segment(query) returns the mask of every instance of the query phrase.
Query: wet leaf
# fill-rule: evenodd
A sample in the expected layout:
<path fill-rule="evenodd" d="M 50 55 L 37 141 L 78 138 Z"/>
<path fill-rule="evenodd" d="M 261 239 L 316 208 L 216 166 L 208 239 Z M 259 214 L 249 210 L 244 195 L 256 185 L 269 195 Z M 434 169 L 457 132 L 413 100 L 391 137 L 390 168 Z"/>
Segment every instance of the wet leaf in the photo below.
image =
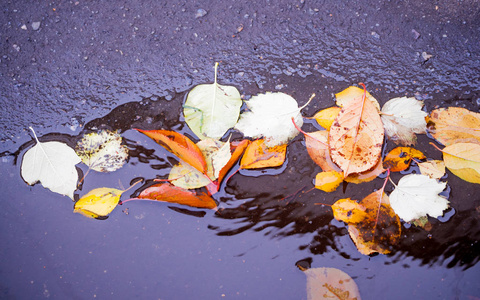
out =
<path fill-rule="evenodd" d="M 119 201 L 121 196 L 124 191 L 112 188 L 101 187 L 103 188 L 97 188 L 92 190 L 82 197 L 75 203 L 74 210 L 75 213 L 80 213 L 87 217 L 92 218 L 104 218 L 108 216 L 113 210 L 117 205 Z"/>
<path fill-rule="evenodd" d="M 344 272 L 335 268 L 313 268 L 311 269 L 307 269 L 303 271 L 307 277 L 307 299 L 310 300 L 322 299 L 357 300 L 361 299 L 358 287 L 352 278 Z"/>
<path fill-rule="evenodd" d="M 188 164 L 181 161 L 172 167 L 169 174 L 168 180 L 173 184 L 178 187 L 186 189 L 194 189 L 203 187 L 209 185 L 212 181 L 207 174 L 202 173 Z"/>
<path fill-rule="evenodd" d="M 250 141 L 248 140 L 242 140 L 241 142 L 237 143 L 234 145 L 234 149 L 229 160 L 221 170 L 218 176 L 218 186 L 220 185 L 230 169 L 233 167 L 243 154 L 245 150 L 250 143 Z"/>
<path fill-rule="evenodd" d="M 200 208 L 215 209 L 217 206 L 216 201 L 203 192 L 198 194 L 192 191 L 187 190 L 173 185 L 169 183 L 160 183 L 149 187 L 141 192 L 138 198 L 143 199 L 160 201 L 174 203 Z"/>
<path fill-rule="evenodd" d="M 348 198 L 343 198 L 345 199 L 340 199 L 335 202 L 331 207 L 333 211 L 334 218 L 340 221 L 344 222 L 348 224 L 355 224 L 364 221 L 368 217 L 366 212 L 366 208 L 355 200 Z"/>
<path fill-rule="evenodd" d="M 232 156 L 230 144 L 230 141 L 223 143 L 223 145 L 213 154 L 211 159 L 212 163 L 213 174 L 213 178 L 217 179 L 218 178 L 221 171 L 224 167 L 230 160 Z"/>
<path fill-rule="evenodd" d="M 407 146 L 410 145 L 415 145 L 416 141 L 416 134 L 422 134 L 426 133 L 426 123 L 425 118 L 428 114 L 426 112 L 422 111 L 423 101 L 416 100 L 414 97 L 401 97 L 392 99 L 386 102 L 382 109 L 382 113 L 381 118 L 383 122 L 387 137 L 395 142 L 395 143 Z"/>
<path fill-rule="evenodd" d="M 444 161 L 440 160 L 429 160 L 429 161 L 418 163 L 418 166 L 420 170 L 421 174 L 429 176 L 431 178 L 439 179 L 445 175 L 445 165 Z"/>
<path fill-rule="evenodd" d="M 383 168 L 388 169 L 392 172 L 398 172 L 406 170 L 410 165 L 413 158 L 420 160 L 426 158 L 424 154 L 420 151 L 410 147 L 396 147 L 388 153 L 384 159 L 383 164 Z"/>
<path fill-rule="evenodd" d="M 53 192 L 68 196 L 73 200 L 73 194 L 77 187 L 78 175 L 75 165 L 81 162 L 81 160 L 72 148 L 63 143 L 54 141 L 50 142 L 41 143 L 38 139 L 32 128 L 30 127 L 35 137 L 36 145 L 31 148 L 24 154 L 21 166 L 21 177 L 30 185 L 40 182 L 45 188 L 49 189 Z"/>
<path fill-rule="evenodd" d="M 350 86 L 341 92 L 335 94 L 336 100 L 336 104 L 341 107 L 345 107 L 351 105 L 352 102 L 357 101 L 362 98 L 364 94 L 364 90 L 360 88 L 354 86 Z M 375 108 L 379 111 L 380 111 L 380 106 L 377 100 L 367 91 L 366 94 L 366 99 L 372 103 Z"/>
<path fill-rule="evenodd" d="M 428 215 L 435 218 L 443 215 L 443 211 L 447 209 L 449 201 L 445 197 L 438 195 L 446 188 L 446 183 L 440 182 L 425 175 L 415 174 L 410 174 L 401 178 L 394 190 L 390 195 L 390 199 L 391 205 L 397 215 L 405 221 L 408 222 Z"/>
<path fill-rule="evenodd" d="M 480 184 L 480 144 L 472 143 L 457 143 L 446 147 L 442 150 L 443 154 L 443 158 L 446 166 L 452 173 L 464 180 L 472 183 L 476 183 Z"/>
<path fill-rule="evenodd" d="M 264 139 L 259 139 L 261 140 L 256 140 L 250 143 L 246 149 L 239 166 L 243 169 L 254 169 L 270 167 L 276 167 L 280 166 L 285 162 L 286 154 L 287 144 L 270 147 L 267 146 Z"/>
<path fill-rule="evenodd" d="M 218 140 L 225 134 L 227 130 L 231 128 L 236 124 L 239 117 L 242 102 L 239 91 L 234 87 L 221 85 L 217 83 L 217 69 L 218 63 L 215 64 L 215 79 L 213 84 L 202 84 L 196 86 L 188 93 L 183 112 L 185 117 L 185 121 L 195 134 L 201 139 L 211 138 Z"/>
<path fill-rule="evenodd" d="M 331 171 L 327 172 L 321 172 L 316 175 L 315 184 L 315 188 L 319 189 L 326 192 L 332 192 L 336 190 L 339 185 L 343 182 L 343 174 L 339 172 L 334 171 Z"/>
<path fill-rule="evenodd" d="M 313 117 L 317 122 L 317 123 L 328 131 L 336 118 L 341 110 L 341 107 L 337 107 L 333 106 L 335 107 L 330 107 L 322 110 L 316 113 Z"/>
<path fill-rule="evenodd" d="M 212 180 L 216 179 L 221 168 L 227 163 L 231 156 L 230 149 L 230 142 L 226 143 L 218 141 L 211 139 L 206 139 L 200 141 L 196 144 L 201 151 L 204 158 L 207 163 L 207 170 L 206 175 Z M 223 151 L 219 152 L 222 148 L 223 146 Z M 215 171 L 215 167 L 219 169 Z M 227 153 L 224 151 L 227 150 Z"/>
<path fill-rule="evenodd" d="M 305 135 L 305 140 L 306 146 L 308 153 L 314 162 L 321 167 L 323 171 L 335 171 L 339 172 L 343 171 L 339 167 L 335 165 L 331 159 L 330 153 L 328 147 L 328 131 L 315 131 L 317 132 L 312 132 Z"/>
<path fill-rule="evenodd" d="M 296 136 L 299 132 L 292 123 L 291 118 L 293 117 L 297 126 L 301 127 L 303 124 L 303 118 L 300 112 L 297 101 L 292 97 L 286 94 L 280 92 L 272 93 L 269 92 L 264 94 L 259 94 L 246 101 L 248 111 L 242 113 L 238 122 L 234 127 L 246 136 L 254 138 L 265 138 L 267 147 L 271 147 L 285 144 Z"/>
<path fill-rule="evenodd" d="M 351 183 L 358 184 L 372 181 L 385 171 L 383 167 L 383 165 L 382 160 L 379 160 L 376 165 L 376 166 L 371 169 L 370 170 L 359 173 L 353 173 L 344 178 L 344 181 Z"/>
<path fill-rule="evenodd" d="M 374 167 L 378 162 L 380 158 L 384 135 L 383 125 L 378 111 L 371 102 L 362 97 L 350 102 L 343 107 L 336 120 L 330 129 L 329 136 L 329 146 L 332 159 L 344 172 L 345 178 L 350 174 L 364 172 Z"/>
<path fill-rule="evenodd" d="M 432 111 L 427 118 L 427 124 L 428 132 L 439 142 L 447 146 L 456 143 L 480 143 L 480 113 L 473 112 L 463 108 L 455 107 L 451 107 L 447 108 L 442 108 Z"/>
<path fill-rule="evenodd" d="M 125 163 L 128 156 L 128 150 L 126 146 L 122 145 L 122 137 L 116 132 L 105 130 L 101 130 L 103 131 L 86 134 L 76 145 L 75 152 L 90 169 L 100 172 L 112 172 L 122 167 Z"/>
<path fill-rule="evenodd" d="M 207 169 L 207 164 L 205 160 L 201 151 L 196 144 L 192 142 L 189 138 L 179 133 L 173 131 L 163 130 L 145 130 L 135 129 L 138 131 L 146 135 L 151 138 L 182 160 L 197 170 L 201 173 L 206 173 Z"/>

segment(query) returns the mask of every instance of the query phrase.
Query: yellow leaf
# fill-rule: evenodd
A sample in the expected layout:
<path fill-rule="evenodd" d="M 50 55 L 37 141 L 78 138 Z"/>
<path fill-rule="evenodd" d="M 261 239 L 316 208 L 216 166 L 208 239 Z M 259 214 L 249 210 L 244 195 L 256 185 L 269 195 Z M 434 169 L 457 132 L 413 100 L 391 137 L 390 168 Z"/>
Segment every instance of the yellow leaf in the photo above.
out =
<path fill-rule="evenodd" d="M 455 107 L 451 107 L 447 108 L 442 108 L 432 111 L 426 119 L 428 132 L 437 140 L 441 143 L 447 146 L 457 143 L 480 143 L 480 114 L 468 110 L 463 108 Z"/>
<path fill-rule="evenodd" d="M 384 169 L 389 169 L 393 172 L 397 172 L 406 170 L 410 165 L 412 158 L 421 159 L 425 159 L 426 157 L 422 152 L 411 147 L 396 147 L 388 153 L 384 160 L 383 165 Z"/>
<path fill-rule="evenodd" d="M 259 139 L 261 140 L 256 140 L 249 144 L 246 149 L 240 163 L 240 168 L 245 169 L 254 169 L 270 167 L 277 167 L 282 165 L 285 161 L 286 155 L 287 144 L 280 145 L 271 147 L 268 147 L 264 139 Z"/>
<path fill-rule="evenodd" d="M 335 93 L 336 100 L 336 104 L 341 107 L 344 107 L 350 105 L 350 103 L 354 101 L 355 99 L 362 98 L 364 93 L 363 89 L 354 86 L 350 86 L 341 92 L 336 94 Z M 378 111 L 380 111 L 380 106 L 377 100 L 367 91 L 366 93 L 366 97 L 373 105 L 377 110 Z"/>
<path fill-rule="evenodd" d="M 470 143 L 457 143 L 446 147 L 442 150 L 444 157 L 444 161 L 447 168 L 454 174 L 464 180 L 472 183 L 476 183 L 480 184 L 480 144 Z"/>
<path fill-rule="evenodd" d="M 342 108 L 339 107 L 331 107 L 324 109 L 316 113 L 313 117 L 317 122 L 318 124 L 327 130 L 329 130 L 336 117 L 337 117 Z"/>
<path fill-rule="evenodd" d="M 80 213 L 88 217 L 93 218 L 103 218 L 108 216 L 118 204 L 120 197 L 124 191 L 116 189 L 103 187 L 104 188 L 97 188 L 91 191 L 82 197 L 75 203 L 74 210 L 75 213 Z"/>
<path fill-rule="evenodd" d="M 444 176 L 445 172 L 445 165 L 444 161 L 438 160 L 431 160 L 426 162 L 418 163 L 418 164 L 421 174 L 429 176 L 431 178 L 439 179 Z"/>
<path fill-rule="evenodd" d="M 335 171 L 331 171 L 329 172 L 321 172 L 316 175 L 315 184 L 316 188 L 326 192 L 334 192 L 343 180 L 343 174 Z"/>
<path fill-rule="evenodd" d="M 364 207 L 356 201 L 349 198 L 340 199 L 335 202 L 332 206 L 333 213 L 336 220 L 342 221 L 348 224 L 354 224 L 358 223 L 362 221 L 367 217 L 366 208 Z"/>

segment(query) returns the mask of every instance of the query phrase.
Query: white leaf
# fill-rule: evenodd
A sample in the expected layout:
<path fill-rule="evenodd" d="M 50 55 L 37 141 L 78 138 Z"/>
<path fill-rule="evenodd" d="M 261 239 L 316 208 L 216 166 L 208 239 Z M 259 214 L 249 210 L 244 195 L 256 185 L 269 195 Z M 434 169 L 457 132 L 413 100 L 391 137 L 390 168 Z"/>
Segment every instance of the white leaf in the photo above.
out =
<path fill-rule="evenodd" d="M 449 201 L 444 197 L 437 194 L 441 193 L 446 187 L 446 182 L 440 182 L 425 175 L 415 174 L 409 174 L 400 179 L 395 189 L 390 195 L 390 205 L 398 216 L 407 222 L 426 216 L 427 214 L 432 217 L 436 218 L 443 215 L 443 211 L 447 209 Z"/>
<path fill-rule="evenodd" d="M 40 143 L 34 133 L 37 144 L 26 152 L 23 158 L 21 168 L 21 174 L 24 180 L 30 185 L 40 182 L 44 187 L 49 189 L 54 192 L 68 196 L 73 199 L 73 194 L 77 187 L 78 175 L 75 165 L 81 162 L 81 160 L 72 148 L 63 143 L 54 141 L 50 142 Z"/>
<path fill-rule="evenodd" d="M 184 111 L 185 121 L 194 133 L 201 139 L 211 138 L 219 140 L 224 135 L 226 131 L 234 126 L 237 122 L 242 104 L 240 93 L 235 87 L 217 84 L 216 73 L 218 62 L 215 66 L 215 80 L 213 84 L 203 84 L 195 86 L 188 94 L 184 107 Z"/>
<path fill-rule="evenodd" d="M 240 115 L 240 119 L 235 127 L 245 135 L 254 138 L 265 138 L 267 147 L 271 147 L 287 143 L 289 140 L 294 138 L 299 132 L 293 124 L 291 118 L 293 117 L 298 127 L 303 126 L 303 118 L 300 112 L 297 101 L 292 97 L 286 94 L 280 92 L 274 93 L 266 92 L 268 93 L 256 95 L 246 102 L 249 111 L 245 112 Z"/>
<path fill-rule="evenodd" d="M 426 133 L 426 123 L 425 118 L 428 114 L 421 110 L 423 106 L 423 101 L 416 100 L 414 97 L 403 97 L 399 98 L 395 98 L 388 101 L 383 107 L 381 116 L 387 136 L 396 142 L 402 145 L 414 145 L 416 142 L 416 138 L 415 133 L 420 134 Z"/>

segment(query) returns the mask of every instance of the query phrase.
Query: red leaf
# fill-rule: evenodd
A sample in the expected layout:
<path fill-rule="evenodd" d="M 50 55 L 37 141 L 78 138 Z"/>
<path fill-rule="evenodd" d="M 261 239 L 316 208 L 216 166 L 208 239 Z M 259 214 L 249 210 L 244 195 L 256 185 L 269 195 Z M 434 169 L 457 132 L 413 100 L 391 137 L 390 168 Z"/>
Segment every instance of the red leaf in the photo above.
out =
<path fill-rule="evenodd" d="M 194 192 L 175 186 L 169 183 L 160 183 L 149 187 L 140 193 L 140 195 L 136 198 L 140 199 L 161 201 L 180 204 L 200 208 L 215 209 L 217 206 L 215 200 L 203 192 L 198 194 Z"/>

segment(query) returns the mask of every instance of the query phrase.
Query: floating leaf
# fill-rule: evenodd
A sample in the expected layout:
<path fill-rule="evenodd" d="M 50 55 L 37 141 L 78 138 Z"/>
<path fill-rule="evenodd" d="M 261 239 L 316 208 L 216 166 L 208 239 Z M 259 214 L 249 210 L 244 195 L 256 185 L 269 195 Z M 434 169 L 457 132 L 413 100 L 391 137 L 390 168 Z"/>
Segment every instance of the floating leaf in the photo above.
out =
<path fill-rule="evenodd" d="M 380 158 L 384 135 L 384 131 L 382 122 L 377 110 L 373 105 L 371 101 L 367 101 L 365 97 L 355 99 L 343 107 L 336 120 L 330 129 L 329 136 L 329 146 L 332 159 L 344 172 L 345 177 L 352 173 L 358 173 L 366 171 L 375 166 Z"/>
<path fill-rule="evenodd" d="M 254 169 L 270 167 L 276 167 L 281 166 L 284 162 L 286 157 L 286 153 L 287 145 L 281 145 L 270 147 L 267 146 L 264 139 L 259 139 L 261 140 L 256 140 L 250 143 L 246 149 L 239 166 L 243 169 Z"/>
<path fill-rule="evenodd" d="M 181 161 L 178 164 L 174 165 L 170 171 L 168 179 L 173 184 L 178 187 L 186 189 L 194 189 L 202 187 L 209 185 L 213 181 L 205 174 L 200 172 L 196 169 L 189 165 Z"/>
<path fill-rule="evenodd" d="M 207 164 L 205 160 L 201 151 L 196 144 L 192 142 L 189 138 L 179 133 L 173 131 L 161 130 L 145 130 L 135 129 L 151 138 L 164 147 L 169 151 L 174 154 L 180 159 L 194 168 L 200 172 L 206 174 L 207 168 Z"/>
<path fill-rule="evenodd" d="M 250 141 L 248 140 L 242 140 L 241 142 L 237 143 L 234 145 L 234 149 L 229 160 L 221 170 L 218 177 L 218 186 L 220 185 L 227 174 L 228 172 L 239 159 L 242 155 L 247 147 L 250 143 Z"/>
<path fill-rule="evenodd" d="M 383 164 L 383 168 L 388 169 L 392 172 L 397 172 L 406 170 L 410 165 L 413 158 L 418 159 L 426 159 L 425 155 L 420 151 L 410 147 L 396 147 L 388 153 L 384 159 Z"/>
<path fill-rule="evenodd" d="M 339 172 L 334 171 L 331 171 L 327 172 L 321 172 L 316 175 L 315 184 L 315 188 L 319 189 L 326 192 L 332 192 L 336 190 L 339 185 L 343 182 L 343 174 Z"/>
<path fill-rule="evenodd" d="M 405 221 L 408 222 L 427 215 L 436 218 L 443 215 L 443 211 L 447 209 L 449 201 L 445 197 L 438 195 L 446 188 L 446 183 L 440 182 L 425 175 L 415 174 L 409 174 L 400 179 L 395 189 L 390 195 L 390 199 L 391 205 L 397 215 Z"/>
<path fill-rule="evenodd" d="M 387 136 L 395 142 L 402 145 L 414 145 L 416 142 L 416 134 L 422 134 L 426 133 L 426 123 L 425 118 L 428 114 L 426 112 L 422 111 L 423 101 L 416 100 L 414 97 L 401 97 L 392 99 L 385 103 L 382 109 L 382 113 L 381 118 L 383 122 L 385 130 Z"/>
<path fill-rule="evenodd" d="M 420 170 L 421 174 L 429 176 L 431 178 L 439 179 L 445 175 L 445 165 L 444 161 L 440 160 L 429 160 L 429 161 L 418 163 L 418 166 Z"/>
<path fill-rule="evenodd" d="M 160 183 L 149 187 L 141 192 L 137 199 L 153 200 L 174 203 L 200 208 L 215 209 L 217 206 L 216 201 L 203 192 L 198 194 L 194 192 L 175 186 L 169 183 Z"/>
<path fill-rule="evenodd" d="M 432 111 L 427 118 L 427 124 L 428 132 L 439 142 L 447 146 L 456 143 L 480 143 L 480 113 L 476 113 L 463 108 L 455 107 L 451 107 L 447 108 L 442 108 Z"/>
<path fill-rule="evenodd" d="M 92 190 L 82 197 L 75 203 L 74 210 L 75 213 L 80 213 L 87 217 L 91 218 L 102 219 L 106 218 L 113 210 L 117 205 L 119 201 L 121 196 L 124 191 L 112 188 L 101 187 L 103 188 L 97 188 Z"/>
<path fill-rule="evenodd" d="M 183 111 L 185 117 L 185 121 L 195 134 L 201 139 L 211 138 L 219 140 L 225 134 L 227 130 L 233 127 L 237 122 L 240 113 L 240 109 L 242 102 L 239 91 L 234 87 L 221 85 L 217 83 L 217 70 L 218 62 L 215 65 L 215 80 L 213 84 L 203 84 L 195 86 L 188 94 Z"/>
<path fill-rule="evenodd" d="M 364 221 L 368 217 L 366 212 L 366 208 L 355 200 L 348 198 L 343 198 L 345 199 L 340 199 L 335 202 L 331 207 L 333 211 L 334 218 L 340 221 L 344 222 L 348 224 L 355 224 Z"/>
<path fill-rule="evenodd" d="M 335 165 L 331 159 L 330 153 L 328 147 L 328 131 L 317 131 L 305 134 L 305 142 L 308 153 L 314 162 L 321 167 L 323 171 L 335 171 L 340 172 L 342 171 L 339 167 Z"/>
<path fill-rule="evenodd" d="M 480 184 L 480 144 L 472 143 L 457 143 L 446 147 L 442 150 L 444 159 L 445 165 L 452 173 L 464 180 L 472 183 L 476 183 Z"/>
<path fill-rule="evenodd" d="M 297 101 L 292 97 L 281 92 L 273 93 L 268 93 L 256 95 L 246 102 L 249 111 L 242 113 L 238 122 L 234 127 L 247 136 L 254 138 L 265 138 L 267 147 L 271 147 L 285 144 L 296 136 L 299 132 L 292 123 L 291 118 L 293 117 L 297 126 L 301 127 L 303 124 L 303 118 L 300 112 Z"/>
<path fill-rule="evenodd" d="M 341 107 L 345 107 L 351 105 L 352 102 L 357 101 L 362 98 L 364 94 L 364 90 L 360 88 L 354 86 L 350 86 L 341 92 L 335 94 L 336 100 L 336 104 Z M 377 100 L 367 91 L 366 92 L 366 99 L 372 103 L 375 108 L 379 111 L 380 111 L 380 106 Z"/>
<path fill-rule="evenodd" d="M 91 169 L 100 172 L 112 172 L 122 167 L 125 163 L 128 156 L 128 150 L 126 146 L 122 145 L 122 137 L 116 132 L 112 132 L 107 130 L 103 130 L 98 133 L 90 133 L 85 135 L 77 144 L 75 151 L 85 164 Z"/>
<path fill-rule="evenodd" d="M 359 300 L 361 299 L 358 287 L 352 278 L 344 272 L 335 268 L 314 268 L 310 269 L 307 269 L 303 271 L 307 277 L 307 300 L 326 299 L 353 300 Z"/>
<path fill-rule="evenodd" d="M 322 110 L 316 113 L 313 117 L 317 122 L 317 123 L 328 131 L 338 115 L 341 110 L 341 107 L 337 107 L 333 106 L 335 107 L 330 107 Z"/>
<path fill-rule="evenodd" d="M 36 145 L 30 149 L 24 154 L 21 166 L 21 175 L 26 182 L 30 185 L 40 182 L 46 188 L 52 191 L 70 197 L 73 201 L 73 194 L 77 187 L 78 175 L 75 165 L 81 162 L 81 160 L 72 148 L 63 143 L 54 141 L 42 143 L 39 141 L 33 129 L 30 127 L 34 135 L 36 141 Z"/>

